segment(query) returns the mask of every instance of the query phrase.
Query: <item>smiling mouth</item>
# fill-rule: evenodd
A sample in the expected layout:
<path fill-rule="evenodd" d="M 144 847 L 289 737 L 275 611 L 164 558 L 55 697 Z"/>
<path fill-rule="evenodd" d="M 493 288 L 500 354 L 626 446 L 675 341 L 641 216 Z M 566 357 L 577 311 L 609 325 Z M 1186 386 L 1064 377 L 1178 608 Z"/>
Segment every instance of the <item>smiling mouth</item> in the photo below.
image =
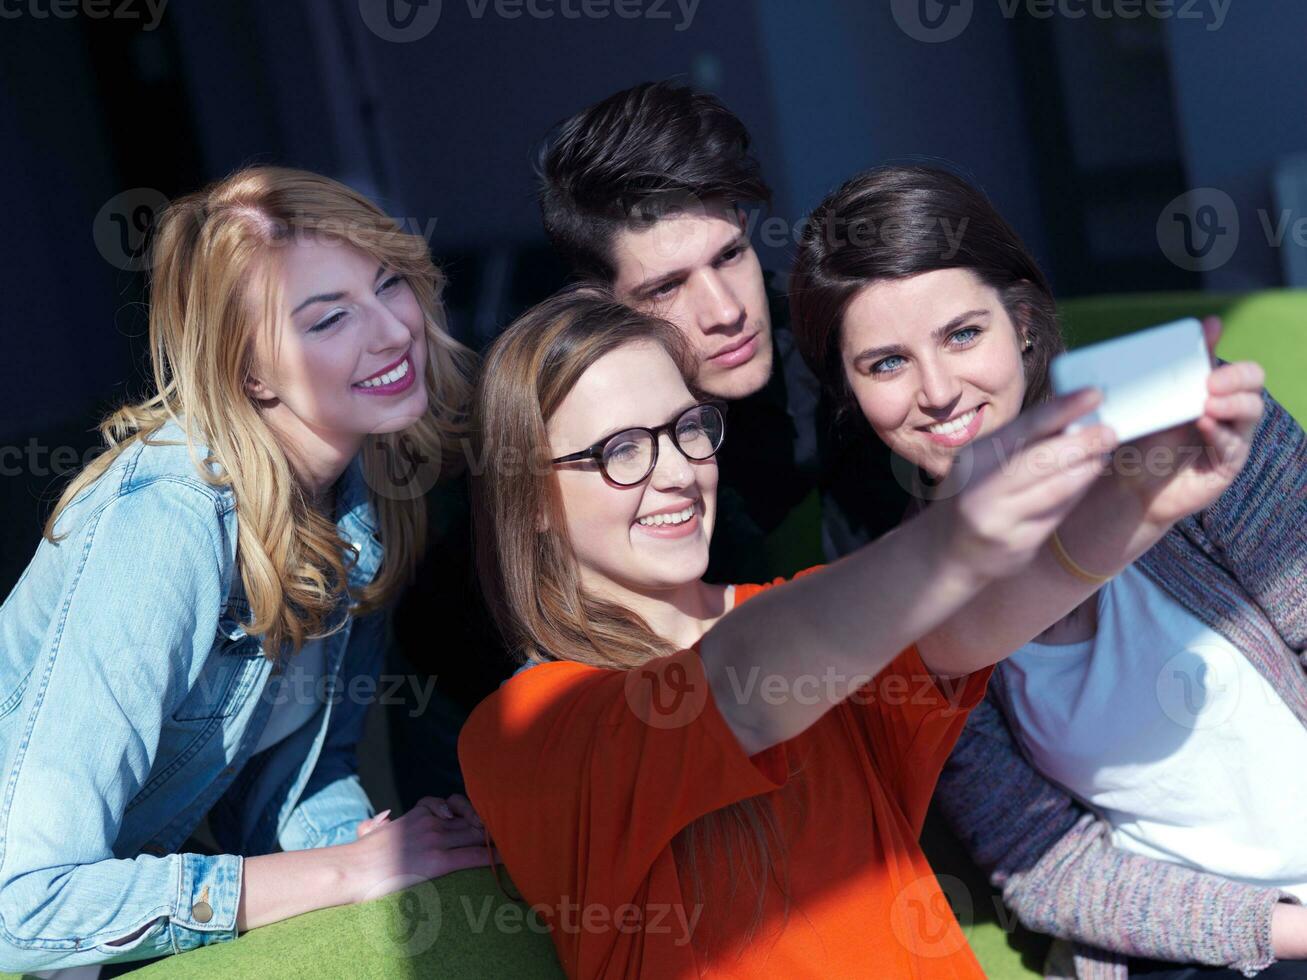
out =
<path fill-rule="evenodd" d="M 411 369 L 408 350 L 404 355 L 396 362 L 379 372 L 359 382 L 354 383 L 355 386 L 365 388 L 382 386 L 393 383 L 405 377 Z"/>
<path fill-rule="evenodd" d="M 693 518 L 696 512 L 696 505 L 690 505 L 681 511 L 670 513 L 652 515 L 638 519 L 636 523 L 646 527 L 669 526 L 682 524 L 687 522 Z"/>
<path fill-rule="evenodd" d="M 950 436 L 962 433 L 974 421 L 980 410 L 981 405 L 945 422 L 933 424 L 923 427 L 925 431 L 935 435 Z"/>

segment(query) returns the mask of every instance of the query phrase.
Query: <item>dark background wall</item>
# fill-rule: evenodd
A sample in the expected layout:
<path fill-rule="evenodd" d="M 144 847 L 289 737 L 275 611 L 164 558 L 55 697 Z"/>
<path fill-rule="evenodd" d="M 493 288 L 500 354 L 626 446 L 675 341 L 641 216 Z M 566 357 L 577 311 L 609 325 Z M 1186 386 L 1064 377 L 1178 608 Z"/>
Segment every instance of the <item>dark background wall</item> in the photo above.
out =
<path fill-rule="evenodd" d="M 144 376 L 144 279 L 117 238 L 143 209 L 250 162 L 273 162 L 319 169 L 372 194 L 427 239 L 449 273 L 454 329 L 480 346 L 515 313 L 556 286 L 562 274 L 540 235 L 531 174 L 532 151 L 553 123 L 590 101 L 640 81 L 675 76 L 714 91 L 747 122 L 777 196 L 773 213 L 791 226 L 824 194 L 858 169 L 889 161 L 930 160 L 959 167 L 982 185 L 1031 245 L 1062 295 L 1157 289 L 1247 289 L 1283 284 L 1285 251 L 1265 241 L 1258 210 L 1276 211 L 1271 179 L 1284 159 L 1307 149 L 1307 89 L 1299 79 L 1307 10 L 1298 0 L 1177 0 L 1159 17 L 1130 0 L 856 0 L 623 0 L 628 20 L 607 0 L 431 0 L 417 7 L 393 0 L 396 13 L 416 16 L 407 32 L 384 21 L 384 0 L 170 0 L 157 21 L 143 0 L 112 0 L 107 18 L 73 2 L 56 17 L 49 0 L 0 0 L 0 202 L 7 228 L 0 241 L 4 383 L 0 388 L 0 594 L 6 594 L 35 545 L 39 524 L 63 479 L 95 442 L 91 428 L 110 404 L 140 391 Z M 1228 258 L 1204 271 L 1167 254 L 1157 232 L 1171 201 L 1205 188 L 1226 194 L 1243 233 Z M 784 243 L 762 248 L 765 264 L 783 273 L 789 250 Z"/>

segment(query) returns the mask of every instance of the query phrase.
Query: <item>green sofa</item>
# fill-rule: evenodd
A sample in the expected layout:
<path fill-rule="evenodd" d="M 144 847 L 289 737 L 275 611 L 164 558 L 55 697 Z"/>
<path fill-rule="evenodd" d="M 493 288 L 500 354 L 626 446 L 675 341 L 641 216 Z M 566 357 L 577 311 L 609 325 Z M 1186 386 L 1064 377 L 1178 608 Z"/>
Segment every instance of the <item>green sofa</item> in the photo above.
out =
<path fill-rule="evenodd" d="M 367 978 L 442 977 L 560 977 L 550 941 L 525 914 L 525 907 L 506 897 L 488 870 L 463 871 L 365 905 L 327 909 L 256 930 L 237 940 L 153 963 L 133 973 L 145 980 L 178 980 L 189 977 Z M 1238 296 L 1203 294 L 1153 294 L 1095 297 L 1065 301 L 1061 310 L 1069 344 L 1077 346 L 1184 316 L 1223 315 L 1226 329 L 1217 353 L 1228 359 L 1255 359 L 1266 368 L 1269 390 L 1303 423 L 1307 416 L 1307 291 L 1278 290 Z M 968 938 L 988 975 L 995 979 L 1038 976 L 1048 940 L 1019 930 L 992 888 L 938 821 L 930 818 L 923 843 L 950 896 L 966 895 L 957 909 Z M 779 575 L 820 562 L 817 526 L 820 517 L 815 495 L 770 539 L 768 553 Z"/>

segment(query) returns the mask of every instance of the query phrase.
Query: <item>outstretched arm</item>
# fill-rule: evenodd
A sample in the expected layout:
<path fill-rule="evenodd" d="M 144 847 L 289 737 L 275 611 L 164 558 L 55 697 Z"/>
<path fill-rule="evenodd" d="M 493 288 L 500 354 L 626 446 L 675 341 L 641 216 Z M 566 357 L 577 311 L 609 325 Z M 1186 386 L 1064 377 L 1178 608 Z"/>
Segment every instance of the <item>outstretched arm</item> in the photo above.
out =
<path fill-rule="evenodd" d="M 900 651 L 956 613 L 990 581 L 1024 566 L 1097 477 L 1099 455 L 1115 445 L 1110 431 L 1099 425 L 1064 435 L 1064 427 L 1099 403 L 1097 393 L 1084 392 L 1032 409 L 994 438 L 999 450 L 975 461 L 965 488 L 913 520 L 822 571 L 770 590 L 726 617 L 702 639 L 700 653 L 716 702 L 744 749 L 751 754 L 795 736 L 872 677 Z M 938 674 L 970 673 L 966 657 L 946 651 L 927 665 Z M 757 691 L 793 690 L 813 677 L 820 678 L 817 697 L 763 698 Z M 1048 456 L 1054 465 L 1035 466 L 1034 456 Z M 750 673 L 761 674 L 764 684 L 745 684 Z"/>
<path fill-rule="evenodd" d="M 1105 473 L 1058 529 L 1058 535 L 1075 564 L 1106 579 L 1118 573 L 1155 544 L 1176 521 L 1210 506 L 1233 482 L 1247 460 L 1253 435 L 1262 414 L 1264 373 L 1256 363 L 1244 362 L 1220 366 L 1210 374 L 1205 414 L 1194 423 L 1150 436 L 1119 450 Z M 1018 573 L 989 583 L 957 613 L 922 638 L 918 645 L 924 662 L 941 673 L 973 671 L 1002 659 L 1047 629 L 1098 590 L 1101 584 L 1077 576 L 1062 565 L 1049 547 Z M 1219 338 L 1219 321 L 1207 321 L 1209 347 Z"/>

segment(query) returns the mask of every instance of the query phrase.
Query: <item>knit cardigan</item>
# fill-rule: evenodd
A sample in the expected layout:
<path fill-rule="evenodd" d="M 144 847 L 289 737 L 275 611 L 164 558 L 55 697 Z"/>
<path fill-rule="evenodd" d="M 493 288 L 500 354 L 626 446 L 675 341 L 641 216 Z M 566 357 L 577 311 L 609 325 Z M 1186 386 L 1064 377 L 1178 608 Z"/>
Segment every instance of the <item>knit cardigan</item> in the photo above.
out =
<path fill-rule="evenodd" d="M 1272 963 L 1271 914 L 1276 902 L 1294 900 L 1278 889 L 1246 885 L 1180 865 L 1135 855 L 1112 845 L 1110 823 L 1033 767 L 1014 740 L 1005 718 L 1005 670 L 1000 664 L 985 702 L 976 708 L 939 782 L 936 798 L 953 829 L 1026 927 L 1074 943 L 1076 976 L 1090 980 L 1125 978 L 1128 957 L 1231 966 L 1250 976 Z M 1302 658 L 1307 647 L 1307 437 L 1294 419 L 1268 395 L 1266 411 L 1254 434 L 1249 460 L 1230 488 L 1210 507 L 1179 522 L 1135 564 L 1181 605 L 1240 649 L 1275 689 L 1302 724 L 1307 727 L 1307 679 Z"/>

